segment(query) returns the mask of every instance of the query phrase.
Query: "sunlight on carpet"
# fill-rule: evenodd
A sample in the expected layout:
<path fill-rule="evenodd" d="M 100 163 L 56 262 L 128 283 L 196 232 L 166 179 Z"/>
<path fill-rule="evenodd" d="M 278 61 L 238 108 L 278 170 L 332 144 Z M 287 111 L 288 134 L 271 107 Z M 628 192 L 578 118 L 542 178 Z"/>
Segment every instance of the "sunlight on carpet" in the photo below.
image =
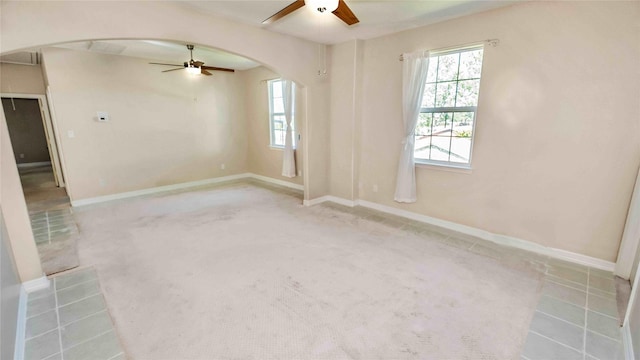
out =
<path fill-rule="evenodd" d="M 416 234 L 375 221 L 361 214 L 345 213 L 328 206 L 303 207 L 299 198 L 250 184 L 235 184 L 230 186 L 132 200 L 78 209 L 76 214 L 83 236 L 79 243 L 81 265 L 95 265 L 114 322 L 130 357 L 136 359 L 200 359 L 243 358 L 268 359 L 444 359 L 513 359 L 519 357 L 540 292 L 541 272 L 528 262 L 503 261 L 454 247 L 423 234 Z"/>

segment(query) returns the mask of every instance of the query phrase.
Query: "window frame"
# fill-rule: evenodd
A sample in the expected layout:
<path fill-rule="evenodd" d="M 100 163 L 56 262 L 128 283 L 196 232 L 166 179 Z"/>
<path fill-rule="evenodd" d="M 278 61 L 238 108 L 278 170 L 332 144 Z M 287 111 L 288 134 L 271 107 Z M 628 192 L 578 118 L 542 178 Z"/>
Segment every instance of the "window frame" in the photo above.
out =
<path fill-rule="evenodd" d="M 462 81 L 471 80 L 478 80 L 478 98 L 475 106 L 435 107 L 435 102 L 433 107 L 421 107 L 420 114 L 427 113 L 435 114 L 436 113 L 453 113 L 458 112 L 473 113 L 473 120 L 469 158 L 467 163 L 456 162 L 430 159 L 417 157 L 415 151 L 415 144 L 414 147 L 414 161 L 416 165 L 422 165 L 465 170 L 470 170 L 473 159 L 473 151 L 476 133 L 477 115 L 477 109 L 480 97 L 480 88 L 482 77 L 482 72 L 484 61 L 484 44 L 477 44 L 453 49 L 448 49 L 431 53 L 429 63 L 430 67 L 432 63 L 432 58 L 454 54 L 461 54 L 470 51 L 482 50 L 483 55 L 480 70 L 480 78 L 463 79 Z M 461 80 L 456 78 L 456 80 L 452 80 L 442 81 L 442 83 L 455 81 L 456 83 L 456 91 L 455 95 L 457 98 L 458 92 L 458 84 Z M 438 84 L 437 77 L 438 68 L 436 70 L 436 81 L 431 83 L 424 84 Z M 457 73 L 460 74 L 460 62 L 459 60 Z M 451 154 L 451 148 L 449 148 L 449 154 Z"/>
<path fill-rule="evenodd" d="M 284 112 L 275 113 L 274 110 L 275 105 L 274 104 L 273 87 L 275 83 L 280 83 L 284 80 L 282 78 L 267 80 L 268 95 L 269 115 L 269 148 L 281 150 L 285 148 L 285 144 L 281 145 L 275 143 L 275 119 L 280 116 L 284 117 Z M 291 123 L 292 131 L 292 145 L 293 149 L 296 149 L 297 143 L 296 139 L 295 112 L 296 105 L 295 94 L 295 83 L 292 83 L 292 119 Z M 286 119 L 285 121 L 285 138 L 286 136 Z"/>

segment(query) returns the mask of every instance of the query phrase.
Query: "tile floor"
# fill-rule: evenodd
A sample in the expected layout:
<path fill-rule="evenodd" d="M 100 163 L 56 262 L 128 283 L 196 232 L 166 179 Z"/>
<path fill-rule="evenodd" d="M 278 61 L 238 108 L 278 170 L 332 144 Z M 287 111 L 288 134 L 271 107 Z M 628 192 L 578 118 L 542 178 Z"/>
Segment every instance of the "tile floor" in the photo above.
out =
<path fill-rule="evenodd" d="M 89 268 L 70 272 L 52 278 L 51 288 L 42 290 L 29 294 L 27 309 L 27 319 L 25 339 L 25 360 L 94 360 L 125 359 L 126 357 L 121 346 L 101 292 L 95 269 Z"/>
<path fill-rule="evenodd" d="M 618 309 L 616 299 L 616 290 L 613 273 L 556 260 L 551 258 L 547 265 L 542 294 L 531 324 L 529 333 L 521 358 L 530 360 L 545 359 L 595 359 L 604 360 L 624 358 Z"/>
<path fill-rule="evenodd" d="M 74 219 L 70 208 L 40 211 L 30 213 L 31 224 L 36 244 L 50 244 L 55 241 L 65 239 L 69 236 L 78 234 L 78 229 Z"/>

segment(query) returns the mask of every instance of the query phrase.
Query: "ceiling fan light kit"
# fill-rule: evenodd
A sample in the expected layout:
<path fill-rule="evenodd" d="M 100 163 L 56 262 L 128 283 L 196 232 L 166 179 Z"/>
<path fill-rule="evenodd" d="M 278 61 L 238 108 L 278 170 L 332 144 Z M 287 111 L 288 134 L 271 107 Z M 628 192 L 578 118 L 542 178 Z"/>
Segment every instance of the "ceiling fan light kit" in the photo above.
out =
<path fill-rule="evenodd" d="M 174 64 L 156 63 L 153 62 L 149 64 L 171 66 L 177 67 L 178 68 L 161 71 L 163 72 L 167 72 L 179 70 L 186 69 L 188 74 L 197 75 L 201 74 L 208 76 L 213 75 L 208 70 L 222 71 L 229 72 L 236 72 L 232 69 L 218 67 L 204 66 L 204 62 L 193 59 L 193 55 L 194 45 L 188 44 L 187 48 L 190 52 L 190 60 L 185 62 L 181 65 Z"/>
<path fill-rule="evenodd" d="M 312 11 L 324 14 L 331 13 L 350 26 L 359 22 L 359 20 L 347 5 L 344 0 L 297 0 L 263 21 L 262 24 L 270 24 L 288 15 L 307 4 Z"/>
<path fill-rule="evenodd" d="M 200 67 L 196 67 L 192 65 L 189 65 L 186 69 L 189 74 L 196 75 L 201 74 L 201 69 Z"/>
<path fill-rule="evenodd" d="M 306 3 L 309 8 L 313 11 L 316 11 L 323 14 L 331 13 L 337 9 L 339 4 L 339 0 L 307 0 Z"/>

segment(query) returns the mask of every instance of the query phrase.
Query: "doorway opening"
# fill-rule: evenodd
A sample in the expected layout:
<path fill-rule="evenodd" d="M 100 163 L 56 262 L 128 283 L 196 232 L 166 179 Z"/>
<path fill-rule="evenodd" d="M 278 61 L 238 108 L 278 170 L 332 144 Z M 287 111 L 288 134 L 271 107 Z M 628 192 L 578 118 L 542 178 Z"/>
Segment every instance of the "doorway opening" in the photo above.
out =
<path fill-rule="evenodd" d="M 76 243 L 77 227 L 71 215 L 70 200 L 67 193 L 53 126 L 45 97 L 44 95 L 3 94 L 1 99 L 18 170 L 31 222 L 31 225 L 43 268 L 46 274 L 52 274 L 78 266 Z"/>

